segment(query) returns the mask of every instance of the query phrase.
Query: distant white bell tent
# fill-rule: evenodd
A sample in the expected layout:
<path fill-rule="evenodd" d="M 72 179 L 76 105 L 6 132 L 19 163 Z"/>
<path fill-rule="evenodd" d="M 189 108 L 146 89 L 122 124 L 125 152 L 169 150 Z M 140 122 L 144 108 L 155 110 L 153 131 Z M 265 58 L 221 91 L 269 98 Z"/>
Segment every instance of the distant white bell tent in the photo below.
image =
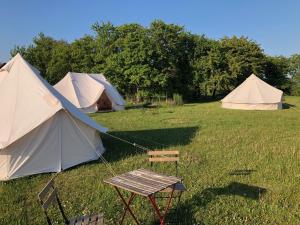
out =
<path fill-rule="evenodd" d="M 106 132 L 107 128 L 101 126 L 81 112 L 59 93 L 39 75 L 39 71 L 28 63 L 18 54 L 8 62 L 5 66 L 0 69 L 0 100 L 1 104 L 0 117 L 0 180 L 7 180 L 34 174 L 49 172 L 57 172 L 87 161 L 98 159 L 105 150 L 100 137 L 99 132 Z"/>
<path fill-rule="evenodd" d="M 69 72 L 65 77 L 53 87 L 78 108 L 82 111 L 86 113 L 91 113 L 99 111 L 114 110 L 124 110 L 125 106 L 125 102 L 123 98 L 114 86 L 101 74 L 93 74 L 79 73 Z"/>
<path fill-rule="evenodd" d="M 226 97 L 221 100 L 223 108 L 235 109 L 252 110 L 273 110 L 282 109 L 283 93 L 282 91 L 278 89 L 273 87 L 257 77 L 253 73 L 241 84 L 230 93 Z"/>

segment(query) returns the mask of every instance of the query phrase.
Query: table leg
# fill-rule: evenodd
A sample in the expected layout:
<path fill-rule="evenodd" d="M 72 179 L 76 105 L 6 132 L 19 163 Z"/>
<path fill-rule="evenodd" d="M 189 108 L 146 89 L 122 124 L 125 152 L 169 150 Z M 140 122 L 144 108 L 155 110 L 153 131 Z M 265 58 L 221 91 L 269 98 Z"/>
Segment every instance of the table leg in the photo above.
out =
<path fill-rule="evenodd" d="M 172 190 L 172 191 L 170 195 L 169 200 L 164 212 L 164 215 L 161 221 L 161 225 L 165 224 L 164 223 L 164 220 L 171 205 L 171 202 L 173 197 L 175 186 L 174 184 Z"/>
<path fill-rule="evenodd" d="M 150 198 L 150 202 L 151 202 L 154 209 L 160 220 L 161 216 L 162 217 L 157 204 L 154 196 L 152 195 L 148 196 L 149 200 Z"/>
<path fill-rule="evenodd" d="M 122 220 L 120 221 L 120 225 L 122 225 L 127 211 L 129 211 L 129 212 L 133 218 L 137 225 L 141 225 L 140 224 L 135 216 L 132 211 L 130 207 L 130 205 L 132 201 L 135 196 L 135 193 L 131 193 L 131 195 L 129 199 L 128 204 L 117 187 L 115 187 L 116 190 L 118 194 L 125 206 L 125 210 L 122 217 Z"/>
<path fill-rule="evenodd" d="M 131 203 L 135 196 L 135 193 L 131 193 L 131 195 L 126 206 L 125 205 L 124 210 L 122 218 L 120 223 L 122 224 L 127 212 L 128 208 L 128 207 Z"/>
<path fill-rule="evenodd" d="M 153 195 L 149 196 L 150 201 L 158 216 L 160 221 L 160 225 L 163 225 L 164 223 L 165 218 L 169 209 L 171 205 L 171 203 L 173 196 L 175 185 L 173 185 L 172 191 L 169 197 L 169 199 L 164 211 L 163 216 L 161 213 L 159 209 L 154 196 Z"/>

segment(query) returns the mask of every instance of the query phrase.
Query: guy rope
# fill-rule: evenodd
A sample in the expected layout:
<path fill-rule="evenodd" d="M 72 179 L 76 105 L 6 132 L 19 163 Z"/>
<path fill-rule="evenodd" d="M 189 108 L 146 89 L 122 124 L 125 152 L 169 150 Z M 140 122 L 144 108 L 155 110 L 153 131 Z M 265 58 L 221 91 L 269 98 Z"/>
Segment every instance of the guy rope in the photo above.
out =
<path fill-rule="evenodd" d="M 131 142 L 127 140 L 117 136 L 113 135 L 109 133 L 102 133 L 101 131 L 101 134 L 103 134 L 115 139 L 133 146 L 136 147 L 136 148 L 146 152 L 151 151 L 151 149 L 141 145 L 134 142 Z M 96 151 L 96 153 L 107 168 L 110 173 L 114 176 L 116 176 L 116 173 L 110 164 L 105 158 L 103 155 Z M 151 142 L 163 146 L 167 147 L 167 145 L 157 142 L 150 140 L 148 140 L 143 138 L 135 137 L 131 135 L 130 136 L 136 139 L 138 139 L 143 140 L 147 142 Z M 53 176 L 55 177 L 60 173 L 57 173 Z"/>

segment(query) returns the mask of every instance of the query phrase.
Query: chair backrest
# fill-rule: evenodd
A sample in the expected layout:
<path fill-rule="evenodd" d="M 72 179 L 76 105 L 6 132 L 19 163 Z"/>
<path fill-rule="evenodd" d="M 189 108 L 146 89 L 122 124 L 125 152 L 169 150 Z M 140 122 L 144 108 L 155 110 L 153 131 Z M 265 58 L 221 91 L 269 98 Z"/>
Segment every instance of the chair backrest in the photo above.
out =
<path fill-rule="evenodd" d="M 38 198 L 41 205 L 46 216 L 48 224 L 51 225 L 52 225 L 51 219 L 50 218 L 48 214 L 48 210 L 50 206 L 56 206 L 58 205 L 59 210 L 63 217 L 65 223 L 68 224 L 69 221 L 68 220 L 64 212 L 60 201 L 58 195 L 58 191 L 56 187 L 54 185 L 54 179 L 51 179 L 38 195 Z"/>
<path fill-rule="evenodd" d="M 151 164 L 152 167 L 153 165 L 153 163 L 159 163 L 157 162 L 164 163 L 171 163 L 169 162 L 175 163 L 176 171 L 176 176 L 178 176 L 178 171 L 179 155 L 179 151 L 175 150 L 156 150 L 152 151 L 148 151 L 149 161 Z"/>

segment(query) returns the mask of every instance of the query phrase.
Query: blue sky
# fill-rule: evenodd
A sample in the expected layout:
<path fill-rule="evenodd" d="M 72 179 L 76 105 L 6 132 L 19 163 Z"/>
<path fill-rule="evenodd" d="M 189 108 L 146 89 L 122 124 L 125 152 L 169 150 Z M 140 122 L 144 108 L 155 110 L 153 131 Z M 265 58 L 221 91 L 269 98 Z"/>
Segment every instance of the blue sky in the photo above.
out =
<path fill-rule="evenodd" d="M 31 43 L 33 37 L 42 32 L 55 38 L 70 41 L 81 37 L 85 34 L 92 34 L 91 25 L 97 21 L 102 22 L 109 21 L 116 25 L 135 22 L 147 26 L 155 19 L 161 19 L 166 22 L 182 25 L 190 32 L 205 35 L 212 38 L 220 38 L 224 36 L 241 35 L 247 36 L 261 44 L 266 53 L 272 55 L 284 55 L 288 56 L 295 53 L 300 53 L 300 0 L 209 0 L 205 1 L 197 0 L 182 1 L 174 0 L 118 0 L 25 0 L 0 0 L 0 6 L 1 10 L 0 17 L 1 24 L 0 29 L 0 61 L 7 61 L 10 56 L 9 51 L 16 45 L 27 45 Z"/>

